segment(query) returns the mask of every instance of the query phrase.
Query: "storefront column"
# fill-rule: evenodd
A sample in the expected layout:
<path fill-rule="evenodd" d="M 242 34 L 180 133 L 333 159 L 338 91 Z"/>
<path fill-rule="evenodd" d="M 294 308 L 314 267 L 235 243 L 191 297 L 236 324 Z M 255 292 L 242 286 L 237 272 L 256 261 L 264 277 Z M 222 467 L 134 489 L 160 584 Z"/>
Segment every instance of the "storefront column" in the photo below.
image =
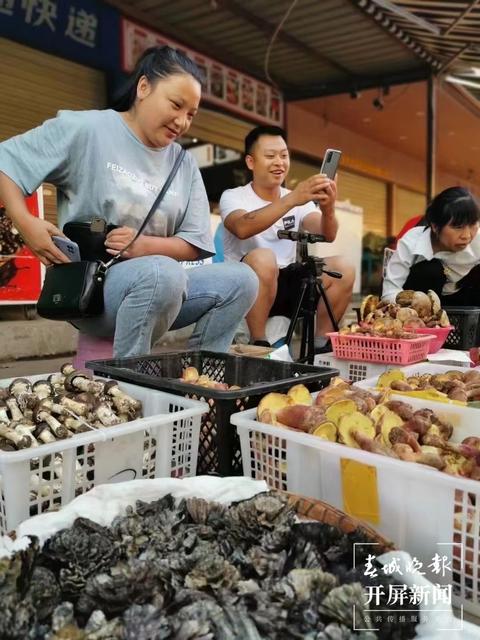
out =
<path fill-rule="evenodd" d="M 436 159 L 436 117 L 437 113 L 436 104 L 436 79 L 433 74 L 429 76 L 427 83 L 427 129 L 426 152 L 426 186 L 427 202 L 430 202 L 434 195 L 435 191 Z"/>

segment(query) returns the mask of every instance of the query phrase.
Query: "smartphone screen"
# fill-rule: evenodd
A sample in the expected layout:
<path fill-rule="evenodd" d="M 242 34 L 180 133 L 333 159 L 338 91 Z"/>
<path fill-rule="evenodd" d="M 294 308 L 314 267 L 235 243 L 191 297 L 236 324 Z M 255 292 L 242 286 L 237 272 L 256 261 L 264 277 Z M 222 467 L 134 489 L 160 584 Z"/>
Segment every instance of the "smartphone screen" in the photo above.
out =
<path fill-rule="evenodd" d="M 327 149 L 325 152 L 321 168 L 320 173 L 327 175 L 328 178 L 332 180 L 334 179 L 337 171 L 342 153 L 341 151 L 333 149 Z"/>

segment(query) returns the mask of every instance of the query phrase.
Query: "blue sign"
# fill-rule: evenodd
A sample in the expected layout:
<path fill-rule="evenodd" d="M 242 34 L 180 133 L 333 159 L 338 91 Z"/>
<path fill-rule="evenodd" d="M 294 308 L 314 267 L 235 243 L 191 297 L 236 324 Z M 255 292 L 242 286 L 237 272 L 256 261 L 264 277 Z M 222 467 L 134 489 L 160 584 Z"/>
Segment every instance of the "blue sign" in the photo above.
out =
<path fill-rule="evenodd" d="M 0 0 L 0 36 L 20 42 L 33 47 L 86 65 L 104 70 L 118 69 L 120 65 L 120 13 L 111 7 L 95 0 Z"/>

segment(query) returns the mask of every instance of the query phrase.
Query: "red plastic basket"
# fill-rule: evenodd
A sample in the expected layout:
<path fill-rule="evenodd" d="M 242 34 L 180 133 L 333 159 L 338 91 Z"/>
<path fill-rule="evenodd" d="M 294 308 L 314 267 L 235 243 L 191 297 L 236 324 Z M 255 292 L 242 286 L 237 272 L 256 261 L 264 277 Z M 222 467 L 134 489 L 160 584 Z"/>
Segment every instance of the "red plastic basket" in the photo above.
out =
<path fill-rule="evenodd" d="M 334 357 L 342 359 L 404 365 L 414 363 L 425 359 L 429 351 L 430 342 L 434 339 L 434 335 L 427 335 L 412 339 L 397 339 L 381 337 L 372 337 L 359 334 L 343 335 L 336 332 L 327 334 L 331 339 Z"/>
<path fill-rule="evenodd" d="M 434 328 L 424 327 L 408 328 L 408 330 L 415 334 L 428 335 L 428 334 L 434 336 L 429 345 L 428 354 L 436 353 L 444 344 L 449 334 L 454 327 L 452 326 L 448 326 L 446 327 L 432 327 Z"/>

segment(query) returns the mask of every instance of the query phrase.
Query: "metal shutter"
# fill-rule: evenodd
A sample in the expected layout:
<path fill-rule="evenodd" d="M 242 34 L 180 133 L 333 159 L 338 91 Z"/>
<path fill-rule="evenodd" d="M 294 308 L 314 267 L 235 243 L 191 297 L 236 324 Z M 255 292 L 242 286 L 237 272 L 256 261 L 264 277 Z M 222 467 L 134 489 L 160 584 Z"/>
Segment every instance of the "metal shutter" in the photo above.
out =
<path fill-rule="evenodd" d="M 369 233 L 373 233 L 385 238 L 387 234 L 387 184 L 384 182 L 342 170 L 338 173 L 338 198 L 340 201 L 349 200 L 353 204 L 363 208 L 363 224 L 364 234 Z"/>
<path fill-rule="evenodd" d="M 409 219 L 415 216 L 421 215 L 425 212 L 426 204 L 426 198 L 425 194 L 409 190 L 398 186 L 395 191 L 394 219 L 393 220 L 393 234 L 397 235 L 400 230 Z"/>
<path fill-rule="evenodd" d="M 105 76 L 102 72 L 53 56 L 0 37 L 0 83 L 2 95 L 2 102 L 0 118 L 0 141 L 11 137 L 39 125 L 45 120 L 54 116 L 59 109 L 83 110 L 103 107 L 106 102 Z M 55 188 L 48 184 L 45 197 L 45 218 L 56 224 L 56 201 Z"/>

